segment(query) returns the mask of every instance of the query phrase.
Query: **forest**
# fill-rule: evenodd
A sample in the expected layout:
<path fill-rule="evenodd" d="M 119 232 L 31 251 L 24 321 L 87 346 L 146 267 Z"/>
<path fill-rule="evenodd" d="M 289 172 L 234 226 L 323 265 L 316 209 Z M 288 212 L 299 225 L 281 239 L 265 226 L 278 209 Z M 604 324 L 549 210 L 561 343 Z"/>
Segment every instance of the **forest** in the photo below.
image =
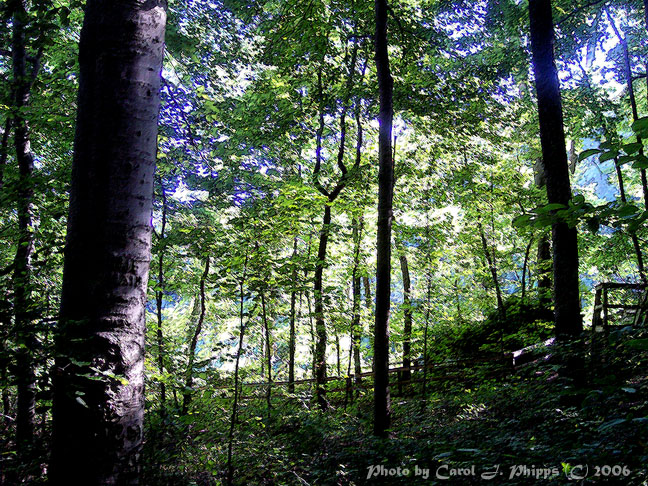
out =
<path fill-rule="evenodd" d="M 475 485 L 648 484 L 648 161 L 648 0 L 0 0 L 0 485 L 145 486 L 438 484 Z"/>

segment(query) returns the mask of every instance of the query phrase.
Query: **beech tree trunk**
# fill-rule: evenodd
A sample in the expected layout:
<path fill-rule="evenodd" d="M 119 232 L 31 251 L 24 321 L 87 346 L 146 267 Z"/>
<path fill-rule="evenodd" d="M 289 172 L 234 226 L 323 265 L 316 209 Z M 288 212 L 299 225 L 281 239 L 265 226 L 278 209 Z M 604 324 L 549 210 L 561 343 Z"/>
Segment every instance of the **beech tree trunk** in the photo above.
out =
<path fill-rule="evenodd" d="M 402 377 L 402 381 L 409 381 L 411 378 L 411 373 L 409 369 L 411 365 L 411 349 L 412 317 L 411 286 L 408 263 L 406 255 L 400 255 L 400 261 L 403 283 L 404 297 L 403 301 L 404 311 L 404 326 L 403 330 L 404 334 L 403 339 L 403 367 L 406 368 L 403 372 Z"/>
<path fill-rule="evenodd" d="M 53 432 L 50 477 L 51 484 L 116 485 L 135 485 L 139 483 L 139 455 L 142 442 L 144 405 L 145 302 L 150 258 L 153 183 L 156 156 L 160 77 L 163 54 L 166 7 L 164 0 L 88 0 L 79 48 L 80 84 L 59 329 L 56 338 L 56 363 L 54 372 Z"/>
<path fill-rule="evenodd" d="M 559 81 L 553 53 L 554 37 L 553 24 L 550 0 L 529 0 L 529 8 L 532 54 L 539 115 L 541 142 L 546 180 L 548 202 L 561 204 L 566 206 L 571 198 L 571 190 L 563 124 L 562 106 Z M 576 228 L 571 228 L 564 222 L 555 222 L 552 227 L 555 323 L 557 336 L 563 338 L 578 336 L 582 330 L 582 321 L 580 313 L 577 235 Z"/>
<path fill-rule="evenodd" d="M 393 109 L 393 80 L 390 72 L 387 35 L 388 4 L 386 0 L 375 0 L 375 7 L 375 59 L 377 71 L 380 104 L 379 111 L 379 179 L 377 240 L 376 287 L 376 299 L 374 341 L 374 369 L 375 373 L 374 394 L 374 435 L 385 438 L 391 422 L 391 411 L 388 370 L 389 366 L 389 330 L 391 267 L 391 237 L 394 172 L 391 145 Z"/>

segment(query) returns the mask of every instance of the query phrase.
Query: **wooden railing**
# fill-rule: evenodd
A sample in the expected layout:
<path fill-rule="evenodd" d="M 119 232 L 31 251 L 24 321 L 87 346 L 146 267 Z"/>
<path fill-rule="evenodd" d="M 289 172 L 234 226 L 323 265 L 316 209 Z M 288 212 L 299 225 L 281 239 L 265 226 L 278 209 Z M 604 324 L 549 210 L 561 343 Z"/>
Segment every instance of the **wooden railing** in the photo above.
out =
<path fill-rule="evenodd" d="M 613 282 L 606 282 L 597 284 L 595 291 L 595 296 L 592 326 L 592 332 L 608 334 L 611 318 L 610 310 L 622 310 L 627 314 L 629 310 L 633 315 L 633 323 L 636 323 L 638 317 L 644 306 L 644 296 L 647 285 L 643 284 L 617 283 Z M 637 302 L 632 304 L 628 303 L 611 302 L 611 292 L 617 290 L 628 290 L 632 291 L 638 295 Z"/>

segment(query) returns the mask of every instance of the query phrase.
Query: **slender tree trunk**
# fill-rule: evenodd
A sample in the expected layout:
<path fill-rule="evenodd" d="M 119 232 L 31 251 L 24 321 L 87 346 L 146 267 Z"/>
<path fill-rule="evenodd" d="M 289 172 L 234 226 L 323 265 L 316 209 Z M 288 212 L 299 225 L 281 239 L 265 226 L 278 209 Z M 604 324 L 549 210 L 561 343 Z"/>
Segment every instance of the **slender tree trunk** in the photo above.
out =
<path fill-rule="evenodd" d="M 551 259 L 551 248 L 549 239 L 547 233 L 542 233 L 539 239 L 537 249 L 537 262 L 536 264 L 538 276 L 538 295 L 539 303 L 544 307 L 549 307 L 551 302 L 551 289 L 552 285 L 551 276 L 551 268 L 552 264 Z"/>
<path fill-rule="evenodd" d="M 402 376 L 402 380 L 406 382 L 411 379 L 411 373 L 409 369 L 411 366 L 411 346 L 412 324 L 412 311 L 411 290 L 411 286 L 408 262 L 405 254 L 400 256 L 400 261 L 403 283 L 404 297 L 403 301 L 404 313 L 404 321 L 403 352 L 403 367 L 406 368 L 403 372 Z"/>
<path fill-rule="evenodd" d="M 432 280 L 431 275 L 428 271 L 427 276 L 426 308 L 425 317 L 424 342 L 423 357 L 424 372 L 423 373 L 423 397 L 426 398 L 427 386 L 428 360 L 428 342 L 429 324 L 430 318 L 431 296 L 431 286 Z"/>
<path fill-rule="evenodd" d="M 528 267 L 529 257 L 531 249 L 534 239 L 531 237 L 525 249 L 522 272 L 521 285 L 521 301 L 524 305 L 526 294 L 526 279 Z"/>
<path fill-rule="evenodd" d="M 271 346 L 270 331 L 266 308 L 266 301 L 264 292 L 260 292 L 262 307 L 262 315 L 265 337 L 265 349 L 267 368 L 268 386 L 266 392 L 266 399 L 268 414 L 269 414 L 272 407 L 271 403 L 272 375 L 272 357 Z"/>
<path fill-rule="evenodd" d="M 328 405 L 326 398 L 326 380 L 327 376 L 326 363 L 326 350 L 327 336 L 323 308 L 323 271 L 325 262 L 331 219 L 331 210 L 330 205 L 326 204 L 325 209 L 322 227 L 320 234 L 317 261 L 315 270 L 314 293 L 315 325 L 316 335 L 317 339 L 315 351 L 315 370 L 317 385 L 317 399 L 319 406 L 323 409 L 327 409 Z"/>
<path fill-rule="evenodd" d="M 16 114 L 13 121 L 14 143 L 19 172 L 17 198 L 18 242 L 14 262 L 13 286 L 14 292 L 15 331 L 18 347 L 16 354 L 17 411 L 16 426 L 16 442 L 19 454 L 26 460 L 26 456 L 34 441 L 36 383 L 33 355 L 36 347 L 35 330 L 33 324 L 31 281 L 32 268 L 31 261 L 34 248 L 33 235 L 33 182 L 34 160 L 30 145 L 30 135 L 28 123 L 23 114 L 23 109 L 29 105 L 31 84 L 27 71 L 27 59 L 25 29 L 24 21 L 27 17 L 26 2 L 22 0 L 13 0 L 13 24 L 12 47 L 14 104 Z"/>
<path fill-rule="evenodd" d="M 242 351 L 245 330 L 244 321 L 244 297 L 245 299 L 244 288 L 247 275 L 248 255 L 246 252 L 243 274 L 239 284 L 240 297 L 239 308 L 239 341 L 235 359 L 234 382 L 234 395 L 228 435 L 227 474 L 227 484 L 230 486 L 233 484 L 234 472 L 232 461 L 233 453 L 233 443 L 234 431 L 238 413 L 239 389 L 239 375 L 240 359 Z"/>
<path fill-rule="evenodd" d="M 292 262 L 293 266 L 291 274 L 291 280 L 290 309 L 289 351 L 288 390 L 289 393 L 294 393 L 295 367 L 296 335 L 296 297 L 297 293 L 296 289 L 297 281 L 297 269 L 295 260 L 297 256 L 297 237 L 295 237 L 293 243 L 293 249 Z"/>
<path fill-rule="evenodd" d="M 365 305 L 367 309 L 371 312 L 372 308 L 372 302 L 370 282 L 369 277 L 365 275 L 362 278 L 364 293 Z"/>
<path fill-rule="evenodd" d="M 495 256 L 491 251 L 488 244 L 483 226 L 481 222 L 481 218 L 479 218 L 477 224 L 482 245 L 482 249 L 492 278 L 496 294 L 498 312 L 502 317 L 506 317 L 506 313 L 500 287 Z"/>
<path fill-rule="evenodd" d="M 158 280 L 157 284 L 158 288 L 155 293 L 156 299 L 157 321 L 157 327 L 156 332 L 158 352 L 157 359 L 158 371 L 160 374 L 160 416 L 165 417 L 166 390 L 166 386 L 164 382 L 164 357 L 165 353 L 163 327 L 163 319 L 162 312 L 164 292 L 164 262 L 165 238 L 165 234 L 167 218 L 167 204 L 165 188 L 160 178 L 160 184 L 162 207 L 162 214 L 159 238 L 158 273 Z"/>
<path fill-rule="evenodd" d="M 388 4 L 386 0 L 375 0 L 375 20 L 376 24 L 375 39 L 375 57 L 377 72 L 380 103 L 379 114 L 379 183 L 377 237 L 376 290 L 376 302 L 374 340 L 374 364 L 375 372 L 374 395 L 374 435 L 386 438 L 391 422 L 391 412 L 389 382 L 389 329 L 391 266 L 391 236 L 394 171 L 391 146 L 393 107 L 392 99 L 393 91 L 393 80 L 390 72 L 387 35 Z"/>
<path fill-rule="evenodd" d="M 640 277 L 643 283 L 647 282 L 643 258 L 642 250 L 637 236 L 634 231 L 630 231 L 629 233 L 637 261 L 637 265 Z M 614 158 L 616 173 L 620 191 L 620 198 L 623 203 L 627 203 L 627 199 L 624 185 L 623 174 L 617 157 Z"/>
<path fill-rule="evenodd" d="M 74 155 L 59 327 L 56 342 L 57 359 L 54 374 L 53 434 L 50 478 L 51 484 L 118 485 L 136 485 L 139 481 L 138 459 L 142 442 L 144 405 L 145 302 L 150 259 L 152 199 L 156 155 L 160 76 L 163 53 L 166 3 L 161 0 L 143 2 L 87 0 L 79 49 L 80 81 Z M 87 379 L 87 374 L 98 376 L 101 380 Z"/>
<path fill-rule="evenodd" d="M 547 190 L 548 202 L 561 204 L 566 206 L 571 198 L 571 191 L 563 123 L 562 107 L 559 81 L 553 53 L 554 37 L 551 4 L 551 0 L 529 0 L 529 11 L 531 30 L 531 44 L 539 113 L 540 131 Z M 552 225 L 554 281 L 554 304 L 557 337 L 566 338 L 579 335 L 582 330 L 582 320 L 580 314 L 577 235 L 576 228 L 570 228 L 566 222 L 557 222 Z"/>
<path fill-rule="evenodd" d="M 209 275 L 210 263 L 210 258 L 207 256 L 203 273 L 200 280 L 199 287 L 199 293 L 200 311 L 195 329 L 190 342 L 188 357 L 188 362 L 185 377 L 185 389 L 183 393 L 182 414 L 185 415 L 188 413 L 188 408 L 192 399 L 193 389 L 192 391 L 194 376 L 194 365 L 195 361 L 197 344 L 202 330 L 206 313 L 206 281 Z"/>
<path fill-rule="evenodd" d="M 362 373 L 360 352 L 361 332 L 360 322 L 361 314 L 360 310 L 361 288 L 361 277 L 359 276 L 360 248 L 362 238 L 363 224 L 362 216 L 352 219 L 352 229 L 354 245 L 354 255 L 352 275 L 352 295 L 353 299 L 352 308 L 352 323 L 351 327 L 352 339 L 352 350 L 354 365 L 354 372 L 356 384 L 360 383 L 361 379 L 360 374 Z"/>
<path fill-rule="evenodd" d="M 334 329 L 335 341 L 336 348 L 337 364 L 337 376 L 342 376 L 341 369 L 341 353 L 340 340 L 338 331 L 335 327 Z"/>

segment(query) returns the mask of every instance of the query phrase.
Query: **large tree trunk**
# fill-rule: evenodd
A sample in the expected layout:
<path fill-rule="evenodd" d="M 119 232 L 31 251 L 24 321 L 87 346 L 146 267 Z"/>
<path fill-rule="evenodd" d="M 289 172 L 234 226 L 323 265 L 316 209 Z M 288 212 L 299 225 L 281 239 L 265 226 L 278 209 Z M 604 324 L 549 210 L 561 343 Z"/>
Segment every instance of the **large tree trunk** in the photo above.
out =
<path fill-rule="evenodd" d="M 546 180 L 548 202 L 561 204 L 566 206 L 571 198 L 571 192 L 564 132 L 562 108 L 559 81 L 553 53 L 554 37 L 551 4 L 551 0 L 529 0 L 529 11 L 531 30 L 531 42 L 538 106 L 541 142 Z M 582 330 L 582 321 L 580 313 L 577 236 L 576 228 L 571 228 L 564 222 L 557 222 L 552 225 L 554 282 L 554 298 L 556 333 L 559 337 L 577 336 Z"/>
<path fill-rule="evenodd" d="M 402 381 L 409 381 L 411 378 L 411 373 L 409 369 L 411 366 L 411 346 L 412 324 L 412 311 L 411 290 L 411 286 L 408 262 L 406 255 L 400 255 L 400 263 L 402 275 L 404 295 L 403 304 L 404 309 L 403 346 L 403 365 L 404 369 L 402 376 Z"/>
<path fill-rule="evenodd" d="M 36 345 L 35 330 L 33 326 L 31 280 L 32 269 L 31 262 L 34 247 L 33 238 L 33 182 L 34 160 L 30 145 L 30 136 L 28 123 L 23 114 L 30 101 L 31 82 L 27 72 L 27 54 L 24 22 L 27 17 L 25 0 L 13 0 L 13 24 L 12 47 L 14 104 L 16 114 L 13 121 L 14 130 L 14 144 L 19 171 L 17 197 L 18 241 L 14 262 L 13 287 L 14 291 L 15 337 L 18 348 L 16 352 L 17 412 L 16 425 L 16 442 L 19 454 L 24 455 L 33 443 L 34 436 L 36 383 L 33 358 Z"/>
<path fill-rule="evenodd" d="M 391 420 L 391 410 L 388 372 L 389 368 L 389 326 L 390 304 L 391 262 L 391 237 L 394 172 L 391 146 L 393 107 L 392 99 L 393 93 L 393 80 L 390 72 L 387 37 L 387 12 L 388 8 L 386 0 L 375 0 L 375 19 L 376 23 L 375 40 L 375 57 L 377 72 L 380 102 L 379 115 L 379 183 L 377 237 L 376 294 L 375 326 L 374 333 L 374 366 L 375 374 L 374 397 L 374 434 L 380 437 L 386 436 Z"/>
<path fill-rule="evenodd" d="M 50 478 L 51 484 L 134 485 L 139 483 L 139 455 L 143 436 L 145 316 L 146 291 L 150 258 L 153 183 L 156 155 L 160 76 L 163 55 L 166 1 L 160 0 L 138 1 L 114 0 L 110 1 L 88 0 L 80 44 L 80 85 L 59 329 L 56 339 L 56 363 L 54 374 L 53 434 Z"/>
<path fill-rule="evenodd" d="M 195 361 L 197 344 L 202 330 L 206 313 L 206 281 L 209 275 L 210 263 L 210 258 L 207 256 L 203 273 L 200 280 L 199 287 L 199 311 L 197 323 L 190 341 L 188 353 L 188 362 L 185 374 L 185 385 L 183 394 L 182 413 L 185 416 L 188 412 L 188 408 L 191 401 L 193 392 L 194 366 Z"/>

